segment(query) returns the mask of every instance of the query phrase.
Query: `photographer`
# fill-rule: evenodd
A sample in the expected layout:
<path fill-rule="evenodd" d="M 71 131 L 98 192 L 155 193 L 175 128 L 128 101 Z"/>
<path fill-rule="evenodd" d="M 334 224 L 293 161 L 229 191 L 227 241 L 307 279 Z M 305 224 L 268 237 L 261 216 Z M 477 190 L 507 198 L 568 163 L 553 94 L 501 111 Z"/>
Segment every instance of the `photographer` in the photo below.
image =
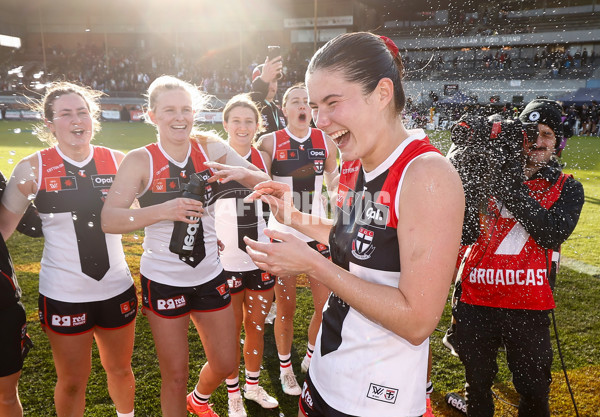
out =
<path fill-rule="evenodd" d="M 270 133 L 282 129 L 286 127 L 286 120 L 282 111 L 274 101 L 278 88 L 278 81 L 282 75 L 282 59 L 279 53 L 269 47 L 271 54 L 277 53 L 275 57 L 267 56 L 264 64 L 259 65 L 253 70 L 252 77 L 252 87 L 250 93 L 251 98 L 257 105 L 261 113 L 263 124 L 262 130 L 258 132 L 258 136 Z"/>
<path fill-rule="evenodd" d="M 458 303 L 453 312 L 457 320 L 456 331 L 457 352 L 465 367 L 467 411 L 468 416 L 493 416 L 494 405 L 491 387 L 498 369 L 496 359 L 498 349 L 504 344 L 508 366 L 513 375 L 513 384 L 520 395 L 519 416 L 550 416 L 548 400 L 551 377 L 552 351 L 549 328 L 550 320 L 548 314 L 555 306 L 552 292 L 557 272 L 561 245 L 575 229 L 584 201 L 583 186 L 571 176 L 562 173 L 562 167 L 554 155 L 563 139 L 560 103 L 548 100 L 532 100 L 519 116 L 520 121 L 495 121 L 483 140 L 473 141 L 473 148 L 484 142 L 491 143 L 501 136 L 505 127 L 510 127 L 508 136 L 512 145 L 523 143 L 524 166 L 521 158 L 505 156 L 496 173 L 487 171 L 487 181 L 491 191 L 479 210 L 480 223 L 474 235 L 463 234 L 463 243 L 473 243 L 467 250 L 459 272 L 461 280 Z M 463 176 L 465 193 L 472 196 L 477 194 Z M 497 146 L 496 154 L 500 159 L 510 146 Z M 478 136 L 475 128 L 472 136 Z"/>

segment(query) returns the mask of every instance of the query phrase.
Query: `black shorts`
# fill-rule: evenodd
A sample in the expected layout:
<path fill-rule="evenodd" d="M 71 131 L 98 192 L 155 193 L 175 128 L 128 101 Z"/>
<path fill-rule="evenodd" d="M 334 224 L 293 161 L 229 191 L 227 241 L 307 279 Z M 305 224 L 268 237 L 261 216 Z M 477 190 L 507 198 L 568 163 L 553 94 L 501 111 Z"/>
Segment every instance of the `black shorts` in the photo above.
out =
<path fill-rule="evenodd" d="M 303 384 L 302 392 L 299 401 L 299 407 L 304 416 L 311 417 L 353 417 L 353 416 L 337 411 L 327 404 L 320 395 L 312 383 L 310 379 L 309 373 L 307 373 L 306 378 Z"/>
<path fill-rule="evenodd" d="M 137 312 L 138 302 L 135 287 L 133 284 L 129 289 L 114 297 L 106 300 L 91 302 L 76 303 L 64 302 L 51 299 L 40 294 L 38 303 L 39 307 L 39 316 L 41 325 L 59 334 L 70 335 L 78 335 L 92 330 L 95 326 L 106 329 L 116 329 L 126 326 L 134 320 Z"/>
<path fill-rule="evenodd" d="M 19 301 L 9 306 L 0 310 L 0 332 L 2 339 L 0 343 L 0 377 L 9 376 L 21 370 L 23 365 L 23 359 L 27 349 L 31 343 L 27 335 L 27 329 L 25 309 Z"/>
<path fill-rule="evenodd" d="M 275 283 L 275 276 L 259 269 L 237 272 L 225 271 L 229 288 L 231 294 L 236 294 L 241 292 L 245 289 L 256 291 L 265 291 L 274 287 Z"/>
<path fill-rule="evenodd" d="M 221 272 L 218 276 L 205 284 L 189 287 L 181 287 L 162 284 L 152 281 L 141 275 L 143 307 L 162 317 L 169 318 L 174 318 L 183 316 L 188 314 L 192 311 L 201 311 L 206 312 L 220 310 L 230 305 L 231 299 L 225 273 Z"/>

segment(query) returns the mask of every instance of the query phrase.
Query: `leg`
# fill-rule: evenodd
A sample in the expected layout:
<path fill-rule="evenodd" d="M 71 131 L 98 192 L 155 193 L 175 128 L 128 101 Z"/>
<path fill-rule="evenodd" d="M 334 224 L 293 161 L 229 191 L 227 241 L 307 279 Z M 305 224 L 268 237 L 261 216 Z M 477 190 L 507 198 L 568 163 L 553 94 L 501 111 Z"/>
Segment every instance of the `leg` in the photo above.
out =
<path fill-rule="evenodd" d="M 296 305 L 296 278 L 282 278 L 276 277 L 275 291 L 277 306 L 277 314 L 274 325 L 274 334 L 278 353 L 281 355 L 290 355 L 293 338 L 293 321 Z"/>
<path fill-rule="evenodd" d="M 551 369 L 553 353 L 551 344 L 549 327 L 550 323 L 547 313 L 540 311 L 515 311 L 510 314 L 509 326 L 504 339 L 507 351 L 507 363 L 513 375 L 513 382 L 517 391 L 520 395 L 519 416 L 550 417 L 549 402 L 550 383 L 552 379 L 551 374 Z"/>
<path fill-rule="evenodd" d="M 189 373 L 188 369 L 189 357 L 188 342 L 187 338 L 188 334 L 189 316 L 167 319 L 159 316 L 147 309 L 146 312 L 155 343 L 161 374 L 161 405 L 162 413 L 165 417 L 186 415 L 186 404 L 187 384 Z"/>
<path fill-rule="evenodd" d="M 66 416 L 82 416 L 85 408 L 86 387 L 91 369 L 91 354 L 93 335 L 92 331 L 78 335 L 64 335 L 56 333 L 49 329 L 45 329 L 50 343 L 57 375 L 57 382 L 55 387 L 54 398 L 57 415 L 61 417 Z"/>
<path fill-rule="evenodd" d="M 8 376 L 0 377 L 0 416 L 13 417 L 23 417 L 23 410 L 19 399 L 18 390 L 18 384 L 21 371 L 19 371 Z"/>
<path fill-rule="evenodd" d="M 210 394 L 221 384 L 224 379 L 234 371 L 236 364 L 236 351 L 239 352 L 239 343 L 236 342 L 237 338 L 235 332 L 235 319 L 232 305 L 229 305 L 221 310 L 206 312 L 192 311 L 191 317 L 200 336 L 207 359 L 207 363 L 203 367 L 200 373 L 199 380 L 195 390 L 202 394 Z"/>
<path fill-rule="evenodd" d="M 246 290 L 244 305 L 244 325 L 246 336 L 244 347 L 244 351 L 245 369 L 254 372 L 259 371 L 263 356 L 264 344 L 264 332 L 265 316 L 262 312 L 269 312 L 272 303 L 274 290 L 270 289 L 271 290 L 259 292 L 259 291 Z"/>
<path fill-rule="evenodd" d="M 317 336 L 322 320 L 322 310 L 329 296 L 330 290 L 318 281 L 309 279 L 310 286 L 313 298 L 314 311 L 311 320 L 308 331 L 308 341 L 311 345 L 315 345 Z"/>
<path fill-rule="evenodd" d="M 497 313 L 497 309 L 469 305 L 459 302 L 456 310 L 457 316 L 456 337 L 459 357 L 465 367 L 467 411 L 469 417 L 492 417 L 494 413 L 494 404 L 491 389 L 494 378 L 498 370 L 496 359 L 498 349 L 501 343 L 502 337 L 500 331 L 502 324 Z"/>
<path fill-rule="evenodd" d="M 131 359 L 133 351 L 135 326 L 135 320 L 122 328 L 114 329 L 109 329 L 95 328 L 95 338 L 98 348 L 101 361 L 107 375 L 108 390 L 117 410 L 121 413 L 130 413 L 134 408 L 135 379 L 131 366 Z"/>
<path fill-rule="evenodd" d="M 234 314 L 235 326 L 235 332 L 236 340 L 239 341 L 241 334 L 241 327 L 243 318 L 245 313 L 244 309 L 250 308 L 244 305 L 247 289 L 242 291 L 234 294 L 231 294 L 232 304 Z M 234 371 L 228 376 L 229 379 L 233 379 L 239 376 L 239 368 L 241 356 L 240 349 L 236 349 L 236 367 Z M 248 340 L 247 334 L 246 336 L 245 347 Z"/>

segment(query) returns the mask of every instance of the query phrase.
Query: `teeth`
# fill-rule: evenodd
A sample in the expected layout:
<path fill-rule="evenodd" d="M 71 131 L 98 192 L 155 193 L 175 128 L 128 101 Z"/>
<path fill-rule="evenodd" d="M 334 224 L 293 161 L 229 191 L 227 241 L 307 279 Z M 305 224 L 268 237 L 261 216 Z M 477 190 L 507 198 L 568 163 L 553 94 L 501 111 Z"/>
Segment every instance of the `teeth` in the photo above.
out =
<path fill-rule="evenodd" d="M 185 129 L 186 127 L 185 125 L 181 126 L 177 125 L 179 126 L 172 126 L 172 128 L 177 129 Z"/>
<path fill-rule="evenodd" d="M 334 140 L 340 137 L 348 132 L 348 130 L 341 130 L 343 131 L 339 131 L 329 135 L 332 140 Z"/>

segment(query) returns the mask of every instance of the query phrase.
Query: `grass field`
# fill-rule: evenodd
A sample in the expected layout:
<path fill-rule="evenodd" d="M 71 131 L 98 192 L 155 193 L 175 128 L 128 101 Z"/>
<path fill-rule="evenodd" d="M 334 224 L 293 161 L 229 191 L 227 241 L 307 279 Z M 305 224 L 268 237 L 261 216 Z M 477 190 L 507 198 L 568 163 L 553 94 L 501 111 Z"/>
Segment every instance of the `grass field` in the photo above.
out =
<path fill-rule="evenodd" d="M 600 301 L 600 277 L 584 274 L 563 267 L 560 272 L 556 292 L 557 308 L 555 313 L 565 363 L 581 416 L 600 416 Z M 37 276 L 43 241 L 15 234 L 8 242 L 24 293 L 23 300 L 29 316 L 29 332 L 35 344 L 26 361 L 20 386 L 21 397 L 27 416 L 53 416 L 53 391 L 55 376 L 50 348 L 37 319 Z M 568 171 L 583 183 L 586 191 L 586 202 L 577 230 L 563 247 L 563 255 L 600 268 L 600 138 L 577 137 L 571 139 L 563 157 Z M 147 320 L 140 315 L 137 322 L 133 367 L 137 382 L 136 399 L 136 416 L 160 416 L 160 375 L 155 351 Z M 464 384 L 464 371 L 459 360 L 451 356 L 441 343 L 442 332 L 435 332 L 431 338 L 434 355 L 433 380 L 436 390 L 432 396 L 435 414 L 439 416 L 459 416 L 444 405 L 443 398 L 446 392 L 461 391 Z M 0 121 L 0 169 L 7 177 L 18 160 L 44 146 L 32 134 L 31 123 Z M 264 360 L 261 383 L 281 401 L 279 410 L 267 411 L 250 402 L 246 404 L 249 416 L 296 416 L 298 399 L 283 395 L 278 381 L 279 373 L 272 326 L 267 325 Z M 136 123 L 104 123 L 103 129 L 94 142 L 125 151 L 141 146 L 154 140 L 154 130 L 149 126 Z M 93 368 L 88 387 L 86 416 L 105 416 L 116 415 L 106 388 L 105 378 L 97 353 L 94 352 Z M 306 288 L 300 288 L 295 323 L 296 332 L 292 356 L 296 373 L 300 375 L 299 363 L 305 351 L 306 331 L 311 313 L 310 294 Z M 494 388 L 501 400 L 497 401 L 497 416 L 517 416 L 516 408 L 504 403 L 516 403 L 518 399 L 511 383 L 504 356 L 499 354 L 500 369 Z M 552 416 L 570 416 L 575 415 L 564 381 L 559 358 L 556 353 L 553 368 L 554 378 L 551 394 Z M 125 253 L 134 277 L 138 275 L 141 250 L 141 233 L 132 233 L 124 236 Z M 197 333 L 190 328 L 190 374 L 189 389 L 193 387 L 197 374 L 205 359 Z M 221 416 L 227 415 L 226 390 L 221 386 L 211 399 Z M 448 132 L 431 133 L 431 141 L 444 151 L 450 146 Z M 439 328 L 444 328 L 449 321 L 449 311 L 447 307 Z"/>

